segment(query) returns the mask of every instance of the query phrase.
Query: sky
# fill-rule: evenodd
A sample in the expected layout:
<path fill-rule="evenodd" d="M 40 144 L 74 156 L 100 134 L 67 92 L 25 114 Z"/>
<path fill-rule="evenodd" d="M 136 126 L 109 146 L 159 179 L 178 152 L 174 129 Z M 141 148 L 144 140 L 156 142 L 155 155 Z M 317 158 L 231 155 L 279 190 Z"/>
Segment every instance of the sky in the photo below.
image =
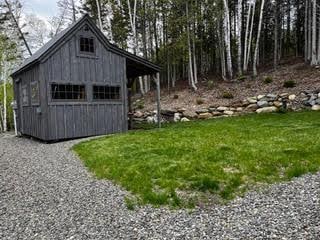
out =
<path fill-rule="evenodd" d="M 58 11 L 57 2 L 56 0 L 24 0 L 22 2 L 24 6 L 25 11 L 29 13 L 33 13 L 39 17 L 40 18 L 47 21 L 53 16 L 57 14 Z"/>

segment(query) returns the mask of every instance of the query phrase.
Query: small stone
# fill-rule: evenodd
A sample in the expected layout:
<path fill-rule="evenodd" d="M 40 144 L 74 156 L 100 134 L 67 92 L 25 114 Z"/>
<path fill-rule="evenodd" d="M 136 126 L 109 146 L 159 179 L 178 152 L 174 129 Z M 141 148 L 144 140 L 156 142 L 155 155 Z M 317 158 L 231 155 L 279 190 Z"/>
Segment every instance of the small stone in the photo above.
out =
<path fill-rule="evenodd" d="M 318 98 L 320 98 L 320 93 L 318 93 Z"/>
<path fill-rule="evenodd" d="M 261 108 L 269 106 L 269 105 L 268 101 L 259 101 L 258 100 L 257 105 Z"/>
<path fill-rule="evenodd" d="M 320 98 L 319 98 L 315 101 L 316 103 L 316 105 L 320 105 Z"/>
<path fill-rule="evenodd" d="M 294 100 L 296 99 L 296 95 L 293 94 L 289 96 L 289 100 L 293 101 Z"/>
<path fill-rule="evenodd" d="M 198 115 L 198 118 L 201 119 L 208 119 L 212 117 L 212 114 L 208 112 L 206 113 L 202 113 Z"/>
<path fill-rule="evenodd" d="M 188 118 L 184 117 L 181 119 L 181 122 L 190 122 L 190 120 Z"/>
<path fill-rule="evenodd" d="M 320 111 L 320 105 L 314 105 L 313 107 L 312 105 L 312 110 L 315 111 Z"/>
<path fill-rule="evenodd" d="M 234 112 L 229 110 L 230 111 L 224 111 L 224 114 L 230 116 L 234 115 Z"/>
<path fill-rule="evenodd" d="M 258 114 L 263 113 L 270 113 L 275 112 L 279 109 L 278 108 L 273 106 L 271 107 L 266 107 L 258 109 L 256 111 Z"/>
<path fill-rule="evenodd" d="M 259 95 L 258 94 L 257 99 L 260 100 L 266 97 L 265 95 Z"/>
<path fill-rule="evenodd" d="M 241 107 L 239 107 L 235 110 L 238 112 L 242 112 L 244 109 Z"/>
<path fill-rule="evenodd" d="M 227 107 L 219 107 L 218 106 L 217 111 L 222 112 L 229 110 L 229 108 Z"/>

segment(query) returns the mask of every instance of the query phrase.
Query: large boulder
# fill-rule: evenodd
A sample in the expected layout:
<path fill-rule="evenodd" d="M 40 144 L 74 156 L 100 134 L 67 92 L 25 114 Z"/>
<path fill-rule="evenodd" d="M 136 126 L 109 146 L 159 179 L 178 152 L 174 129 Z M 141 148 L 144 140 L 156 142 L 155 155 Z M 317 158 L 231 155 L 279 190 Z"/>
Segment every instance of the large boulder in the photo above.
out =
<path fill-rule="evenodd" d="M 289 100 L 293 101 L 294 100 L 296 99 L 296 95 L 293 94 L 289 96 Z"/>
<path fill-rule="evenodd" d="M 254 104 L 257 103 L 257 98 L 255 97 L 251 97 L 247 98 L 247 100 L 250 104 Z"/>
<path fill-rule="evenodd" d="M 144 115 L 141 111 L 137 111 L 134 113 L 134 117 L 137 118 L 142 118 Z"/>
<path fill-rule="evenodd" d="M 208 113 L 209 111 L 210 110 L 203 108 L 205 109 L 202 109 L 196 110 L 196 113 L 199 114 Z"/>
<path fill-rule="evenodd" d="M 314 105 L 313 107 L 312 105 L 312 110 L 315 111 L 320 111 L 320 105 Z"/>
<path fill-rule="evenodd" d="M 179 113 L 174 113 L 174 120 L 173 118 L 174 122 L 179 122 L 181 119 L 181 114 Z"/>
<path fill-rule="evenodd" d="M 268 113 L 277 112 L 278 108 L 274 106 L 270 107 L 266 107 L 258 109 L 256 111 L 258 114 L 263 113 Z"/>
<path fill-rule="evenodd" d="M 260 100 L 262 101 L 258 101 L 257 103 L 258 107 L 262 108 L 266 107 L 270 106 L 269 105 L 268 101 Z"/>
<path fill-rule="evenodd" d="M 224 114 L 230 116 L 234 115 L 234 111 L 232 111 L 228 110 L 230 111 L 224 111 Z"/>
<path fill-rule="evenodd" d="M 198 118 L 201 119 L 208 119 L 212 117 L 212 114 L 208 112 L 206 113 L 202 113 L 198 115 Z"/>
<path fill-rule="evenodd" d="M 188 118 L 184 117 L 181 119 L 181 122 L 190 122 L 190 120 Z"/>
<path fill-rule="evenodd" d="M 227 111 L 230 109 L 227 107 L 221 107 L 223 106 L 219 107 L 218 106 L 217 111 L 222 112 Z"/>
<path fill-rule="evenodd" d="M 258 109 L 258 108 L 257 104 L 251 104 L 247 106 L 246 109 L 248 111 L 254 111 Z"/>

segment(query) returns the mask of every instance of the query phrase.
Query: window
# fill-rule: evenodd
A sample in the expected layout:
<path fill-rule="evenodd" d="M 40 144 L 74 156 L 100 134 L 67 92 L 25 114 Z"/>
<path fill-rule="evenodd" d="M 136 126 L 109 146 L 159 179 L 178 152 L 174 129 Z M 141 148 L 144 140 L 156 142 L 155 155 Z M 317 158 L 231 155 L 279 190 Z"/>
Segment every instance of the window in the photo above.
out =
<path fill-rule="evenodd" d="M 89 38 L 80 36 L 80 52 L 90 53 L 94 53 L 95 52 L 94 43 L 94 38 Z"/>
<path fill-rule="evenodd" d="M 40 100 L 39 91 L 39 85 L 38 81 L 33 81 L 35 82 L 31 82 L 30 87 L 31 85 L 31 103 L 34 104 L 39 104 Z"/>
<path fill-rule="evenodd" d="M 24 106 L 28 106 L 29 104 L 28 92 L 27 85 L 23 85 L 21 91 L 22 91 L 21 95 L 22 93 L 22 105 Z"/>
<path fill-rule="evenodd" d="M 85 89 L 85 85 L 80 85 L 62 84 L 52 84 L 51 87 L 51 91 L 52 99 L 55 100 L 85 100 L 86 98 Z"/>
<path fill-rule="evenodd" d="M 93 99 L 96 100 L 120 100 L 120 87 L 118 86 L 93 86 Z"/>

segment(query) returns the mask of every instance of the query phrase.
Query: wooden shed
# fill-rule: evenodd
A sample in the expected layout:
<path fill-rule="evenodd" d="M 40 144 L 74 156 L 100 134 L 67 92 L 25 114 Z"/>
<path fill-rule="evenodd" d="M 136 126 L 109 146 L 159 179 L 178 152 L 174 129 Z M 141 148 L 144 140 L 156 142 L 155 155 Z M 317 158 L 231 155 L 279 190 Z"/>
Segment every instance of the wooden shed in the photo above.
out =
<path fill-rule="evenodd" d="M 16 115 L 17 129 L 20 134 L 34 137 L 46 141 L 59 140 L 123 132 L 128 131 L 128 90 L 136 77 L 148 75 L 158 75 L 160 68 L 156 65 L 142 58 L 120 49 L 109 42 L 87 14 L 79 20 L 56 36 L 22 64 L 12 75 L 14 86 L 14 92 L 16 104 Z"/>

